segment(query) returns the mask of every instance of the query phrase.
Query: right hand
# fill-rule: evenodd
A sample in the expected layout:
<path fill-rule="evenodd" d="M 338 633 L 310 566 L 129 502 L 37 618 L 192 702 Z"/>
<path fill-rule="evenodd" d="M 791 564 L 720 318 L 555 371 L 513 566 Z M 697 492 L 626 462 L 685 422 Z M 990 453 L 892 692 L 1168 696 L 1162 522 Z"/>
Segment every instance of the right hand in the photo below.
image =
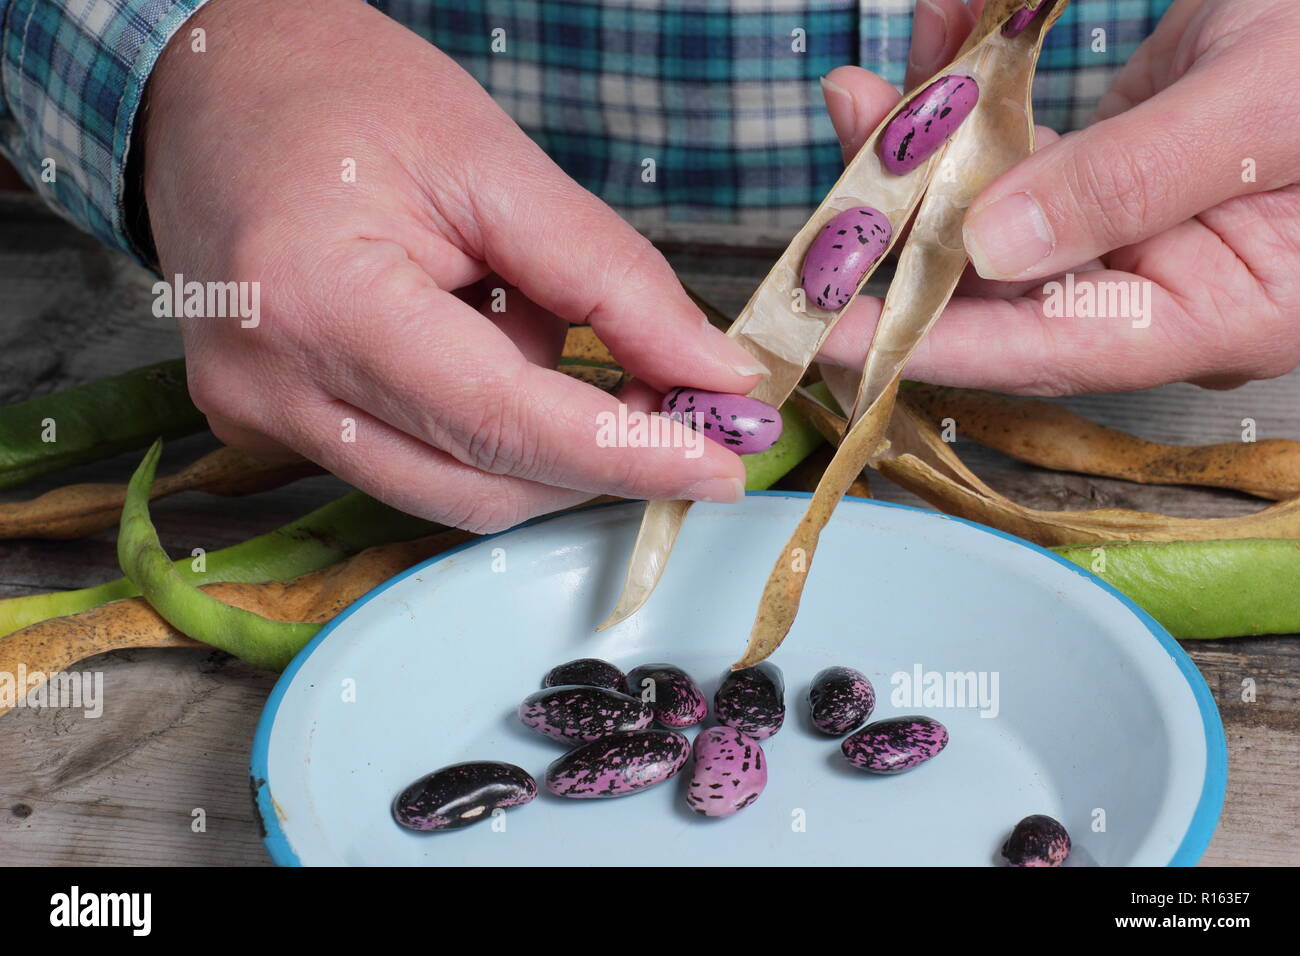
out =
<path fill-rule="evenodd" d="M 164 278 L 260 282 L 260 325 L 243 329 L 238 318 L 181 318 L 192 395 L 221 440 L 266 458 L 291 449 L 405 512 L 478 532 L 495 531 L 598 495 L 731 501 L 743 494 L 743 465 L 736 455 L 709 440 L 695 459 L 676 448 L 597 447 L 597 415 L 618 409 L 618 400 L 554 370 L 568 322 L 590 322 L 624 367 L 646 385 L 628 392 L 641 411 L 658 407 L 656 391 L 682 385 L 738 394 L 752 389 L 762 369 L 751 355 L 706 322 L 659 253 L 611 210 L 564 175 L 463 70 L 418 36 L 357 0 L 212 0 L 175 36 L 150 79 L 145 136 L 145 196 Z M 506 312 L 489 309 L 492 289 L 506 289 Z M 206 31 L 206 52 L 191 51 L 191 30 Z M 355 420 L 355 442 L 343 441 L 345 418 Z M 355 182 L 342 177 L 346 160 L 355 161 Z"/>

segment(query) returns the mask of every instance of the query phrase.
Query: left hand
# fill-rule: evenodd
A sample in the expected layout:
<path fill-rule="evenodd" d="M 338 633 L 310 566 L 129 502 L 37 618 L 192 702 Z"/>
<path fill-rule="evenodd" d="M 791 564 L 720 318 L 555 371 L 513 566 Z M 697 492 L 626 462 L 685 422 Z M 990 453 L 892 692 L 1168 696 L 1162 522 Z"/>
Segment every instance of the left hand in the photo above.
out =
<path fill-rule="evenodd" d="M 1293 66 L 1300 58 L 1300 4 L 1287 0 L 1177 0 L 1120 72 L 1088 127 L 1060 138 L 1040 128 L 1038 151 L 988 186 L 966 212 L 963 235 L 974 267 L 905 372 L 927 382 L 1037 395 L 1133 390 L 1182 380 L 1217 389 L 1282 375 L 1300 364 L 1300 125 L 1295 122 L 1300 93 Z M 847 157 L 852 155 L 898 98 L 886 82 L 857 67 L 841 67 L 827 76 L 826 101 Z M 1048 315 L 1042 281 L 1073 271 L 1076 290 L 1085 284 L 1138 283 L 1150 292 L 1149 326 L 1128 316 L 1083 318 Z M 958 0 L 920 0 L 913 33 L 909 88 L 948 64 L 974 23 L 975 13 Z M 860 369 L 882 304 L 865 296 L 857 299 L 827 342 L 822 359 Z"/>

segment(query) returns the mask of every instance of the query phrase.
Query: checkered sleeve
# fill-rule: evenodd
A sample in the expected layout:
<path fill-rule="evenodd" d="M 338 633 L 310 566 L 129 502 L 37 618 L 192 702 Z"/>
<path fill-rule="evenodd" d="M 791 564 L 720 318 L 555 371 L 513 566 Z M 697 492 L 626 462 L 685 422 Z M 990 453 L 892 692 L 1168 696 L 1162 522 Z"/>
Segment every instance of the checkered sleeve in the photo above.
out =
<path fill-rule="evenodd" d="M 131 191 L 127 168 L 133 130 L 149 74 L 167 42 L 207 0 L 0 0 L 0 147 L 30 186 L 60 213 L 101 240 L 144 262 L 148 258 L 131 225 L 135 211 L 127 206 Z"/>

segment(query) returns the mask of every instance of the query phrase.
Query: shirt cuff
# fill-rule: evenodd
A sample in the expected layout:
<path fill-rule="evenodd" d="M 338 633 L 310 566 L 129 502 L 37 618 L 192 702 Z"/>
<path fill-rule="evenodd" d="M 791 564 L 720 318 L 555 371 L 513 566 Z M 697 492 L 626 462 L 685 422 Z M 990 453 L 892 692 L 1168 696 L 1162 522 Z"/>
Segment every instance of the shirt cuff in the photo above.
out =
<path fill-rule="evenodd" d="M 127 178 L 139 173 L 129 168 L 132 137 L 147 81 L 166 43 L 207 0 L 0 0 L 0 146 L 34 191 L 69 220 L 146 266 L 153 265 L 148 231 L 137 227 L 144 221 L 141 190 Z"/>

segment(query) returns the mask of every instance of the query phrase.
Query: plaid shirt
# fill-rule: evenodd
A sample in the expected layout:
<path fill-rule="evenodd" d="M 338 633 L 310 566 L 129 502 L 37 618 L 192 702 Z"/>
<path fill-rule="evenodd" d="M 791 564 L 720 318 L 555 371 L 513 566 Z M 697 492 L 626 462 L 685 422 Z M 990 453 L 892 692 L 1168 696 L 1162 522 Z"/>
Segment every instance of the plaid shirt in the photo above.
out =
<path fill-rule="evenodd" d="M 841 160 L 816 79 L 840 64 L 855 62 L 900 85 L 905 70 L 914 0 L 374 0 L 374 4 L 454 57 L 572 177 L 616 207 L 645 218 L 796 227 L 840 175 Z M 141 220 L 140 197 L 127 172 L 131 138 L 147 78 L 166 43 L 207 0 L 0 0 L 0 147 L 37 192 L 72 221 L 141 261 L 148 258 L 131 224 Z M 1081 126 L 1111 79 L 1173 0 L 1075 0 L 1046 40 L 1034 94 L 1037 122 L 1062 130 Z M 1092 53 L 1093 30 L 1105 29 L 1106 52 Z M 642 162 L 655 159 L 655 183 L 642 182 Z M 492 52 L 494 32 L 500 30 L 506 49 Z"/>

